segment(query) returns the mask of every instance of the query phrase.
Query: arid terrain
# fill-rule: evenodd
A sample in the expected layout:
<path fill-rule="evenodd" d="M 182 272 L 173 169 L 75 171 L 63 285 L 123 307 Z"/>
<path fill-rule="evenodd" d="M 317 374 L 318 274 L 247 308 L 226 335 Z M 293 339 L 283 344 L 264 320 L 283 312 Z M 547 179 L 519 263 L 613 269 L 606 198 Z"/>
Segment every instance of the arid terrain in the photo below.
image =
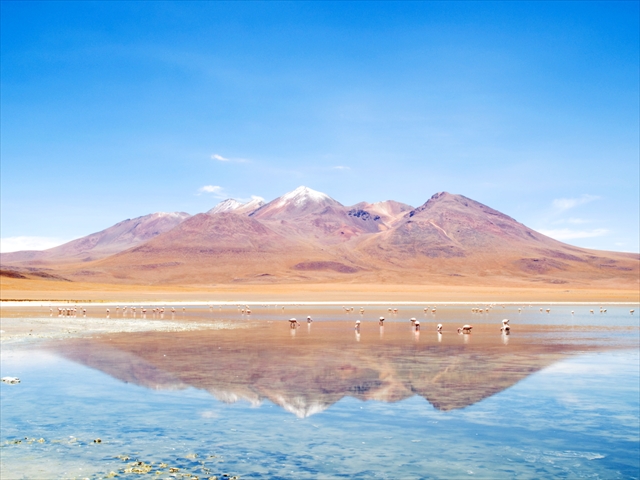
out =
<path fill-rule="evenodd" d="M 461 195 L 439 192 L 418 208 L 392 201 L 369 204 L 364 202 L 348 207 L 322 193 L 301 187 L 266 204 L 255 200 L 245 204 L 229 199 L 205 213 L 190 215 L 185 213 L 155 214 L 121 222 L 107 229 L 45 251 L 28 251 L 2 254 L 1 300 L 91 300 L 173 298 L 177 300 L 227 298 L 313 300 L 340 301 L 344 300 L 451 301 L 589 301 L 594 300 L 637 301 L 639 296 L 640 258 L 638 254 L 589 250 L 556 241 L 489 207 Z"/>

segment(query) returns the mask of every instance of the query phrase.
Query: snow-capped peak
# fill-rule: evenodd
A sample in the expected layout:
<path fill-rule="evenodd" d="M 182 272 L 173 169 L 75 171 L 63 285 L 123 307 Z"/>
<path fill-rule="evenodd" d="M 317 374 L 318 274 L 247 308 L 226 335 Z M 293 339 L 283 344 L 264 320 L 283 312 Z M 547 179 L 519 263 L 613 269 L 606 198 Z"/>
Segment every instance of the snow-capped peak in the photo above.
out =
<path fill-rule="evenodd" d="M 251 200 L 241 206 L 244 208 L 248 208 L 250 207 L 257 208 L 265 204 L 264 198 L 256 196 L 253 196 Z"/>
<path fill-rule="evenodd" d="M 223 201 L 218 204 L 206 213 L 212 214 L 227 212 L 235 210 L 242 206 L 243 204 L 234 199 L 229 198 Z"/>
<path fill-rule="evenodd" d="M 224 200 L 207 212 L 209 215 L 213 214 L 229 212 L 234 212 L 242 214 L 247 214 L 264 205 L 264 200 L 260 197 L 254 196 L 250 201 L 243 203 L 234 199 L 230 199 Z"/>
<path fill-rule="evenodd" d="M 156 218 L 167 218 L 165 217 L 174 218 L 185 218 L 189 216 L 191 216 L 190 215 L 184 212 L 157 212 L 153 214 L 150 215 L 155 217 Z"/>
<path fill-rule="evenodd" d="M 294 190 L 282 196 L 276 206 L 279 207 L 289 204 L 293 204 L 295 206 L 301 206 L 310 201 L 315 202 L 321 202 L 325 200 L 332 200 L 329 196 L 323 193 L 316 191 L 304 186 L 300 186 Z"/>

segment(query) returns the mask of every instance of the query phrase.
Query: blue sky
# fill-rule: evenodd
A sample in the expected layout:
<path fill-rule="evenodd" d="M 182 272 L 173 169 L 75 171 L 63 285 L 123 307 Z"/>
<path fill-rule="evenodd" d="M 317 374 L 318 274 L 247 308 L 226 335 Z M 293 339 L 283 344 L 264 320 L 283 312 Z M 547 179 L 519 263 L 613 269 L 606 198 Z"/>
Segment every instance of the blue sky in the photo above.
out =
<path fill-rule="evenodd" d="M 1 166 L 0 195 L 2 249 L 44 247 L 89 234 L 123 220 L 158 211 L 204 212 L 224 198 L 248 199 L 255 195 L 270 200 L 302 185 L 324 192 L 346 205 L 392 199 L 419 206 L 438 190 L 462 194 L 502 211 L 530 227 L 574 245 L 610 250 L 639 251 L 640 209 L 640 2 L 458 2 L 335 2 L 157 2 L 1 2 L 0 141 Z"/>

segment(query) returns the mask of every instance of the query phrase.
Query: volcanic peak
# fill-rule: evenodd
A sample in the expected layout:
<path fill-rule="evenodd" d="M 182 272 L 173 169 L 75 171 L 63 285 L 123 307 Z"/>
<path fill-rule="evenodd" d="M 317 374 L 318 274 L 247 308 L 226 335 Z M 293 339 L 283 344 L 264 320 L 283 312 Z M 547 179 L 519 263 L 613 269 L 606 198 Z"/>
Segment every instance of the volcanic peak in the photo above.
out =
<path fill-rule="evenodd" d="M 234 199 L 227 199 L 221 202 L 205 213 L 212 215 L 220 213 L 231 212 L 241 214 L 249 214 L 251 213 L 265 204 L 264 200 L 260 197 L 254 197 L 249 202 L 242 203 Z"/>
<path fill-rule="evenodd" d="M 434 212 L 447 210 L 452 211 L 465 212 L 468 214 L 475 212 L 474 214 L 489 215 L 494 218 L 499 217 L 505 220 L 512 221 L 517 223 L 514 219 L 481 203 L 459 194 L 453 194 L 446 192 L 439 192 L 434 195 L 422 205 L 412 210 L 405 215 L 405 218 L 409 218 L 419 213 L 426 211 Z"/>
<path fill-rule="evenodd" d="M 255 196 L 248 202 L 243 204 L 237 209 L 239 212 L 249 214 L 265 205 L 265 200 L 261 197 Z"/>
<path fill-rule="evenodd" d="M 206 213 L 210 215 L 218 213 L 227 212 L 235 210 L 244 205 L 238 201 L 234 199 L 229 198 L 229 199 L 224 200 L 219 203 L 208 211 Z"/>
<path fill-rule="evenodd" d="M 333 200 L 328 195 L 311 189 L 305 186 L 300 186 L 294 190 L 281 196 L 278 202 L 275 206 L 280 207 L 290 204 L 297 206 L 301 206 L 309 202 L 313 202 L 320 203 L 326 200 Z"/>

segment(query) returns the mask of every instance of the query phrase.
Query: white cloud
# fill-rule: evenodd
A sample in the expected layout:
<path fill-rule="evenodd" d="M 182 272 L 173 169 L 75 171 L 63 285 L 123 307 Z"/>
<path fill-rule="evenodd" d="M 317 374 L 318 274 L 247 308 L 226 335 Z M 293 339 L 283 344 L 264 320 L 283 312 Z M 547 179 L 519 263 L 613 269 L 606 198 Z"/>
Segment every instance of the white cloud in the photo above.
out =
<path fill-rule="evenodd" d="M 609 230 L 605 229 L 583 230 L 573 230 L 568 228 L 559 229 L 549 230 L 542 229 L 538 230 L 541 233 L 545 235 L 560 241 L 573 239 L 588 238 L 603 236 L 608 234 Z"/>
<path fill-rule="evenodd" d="M 218 186 L 209 185 L 205 186 L 204 186 L 199 189 L 200 192 L 213 193 L 219 193 L 222 191 L 222 187 Z"/>
<path fill-rule="evenodd" d="M 553 225 L 561 225 L 565 224 L 580 225 L 590 223 L 592 223 L 592 220 L 583 219 L 579 218 L 572 217 L 570 218 L 562 218 L 555 220 L 550 223 Z"/>
<path fill-rule="evenodd" d="M 5 253 L 26 250 L 42 250 L 49 249 L 67 242 L 69 240 L 64 240 L 59 238 L 47 237 L 17 236 L 15 237 L 6 237 L 0 239 L 0 252 Z"/>
<path fill-rule="evenodd" d="M 223 162 L 227 162 L 244 163 L 248 162 L 248 160 L 241 158 L 228 158 L 218 154 L 212 154 L 211 157 L 212 160 L 215 160 Z"/>
<path fill-rule="evenodd" d="M 198 189 L 198 195 L 205 193 L 213 194 L 212 195 L 217 198 L 224 199 L 228 197 L 224 192 L 223 187 L 219 186 L 210 185 L 206 185 Z"/>
<path fill-rule="evenodd" d="M 244 197 L 240 197 L 236 198 L 239 202 L 243 203 L 247 203 L 251 201 L 261 201 L 266 203 L 266 200 L 262 197 L 256 195 L 252 195 L 248 198 Z"/>
<path fill-rule="evenodd" d="M 346 166 L 335 166 L 331 168 L 335 170 L 350 170 L 350 167 Z"/>
<path fill-rule="evenodd" d="M 578 218 L 569 218 L 567 221 L 568 223 L 573 224 L 582 224 L 589 223 L 592 221 Z"/>
<path fill-rule="evenodd" d="M 562 212 L 595 200 L 601 197 L 587 194 L 583 194 L 582 196 L 575 198 L 564 198 L 554 199 L 552 203 L 555 210 L 559 212 Z"/>

